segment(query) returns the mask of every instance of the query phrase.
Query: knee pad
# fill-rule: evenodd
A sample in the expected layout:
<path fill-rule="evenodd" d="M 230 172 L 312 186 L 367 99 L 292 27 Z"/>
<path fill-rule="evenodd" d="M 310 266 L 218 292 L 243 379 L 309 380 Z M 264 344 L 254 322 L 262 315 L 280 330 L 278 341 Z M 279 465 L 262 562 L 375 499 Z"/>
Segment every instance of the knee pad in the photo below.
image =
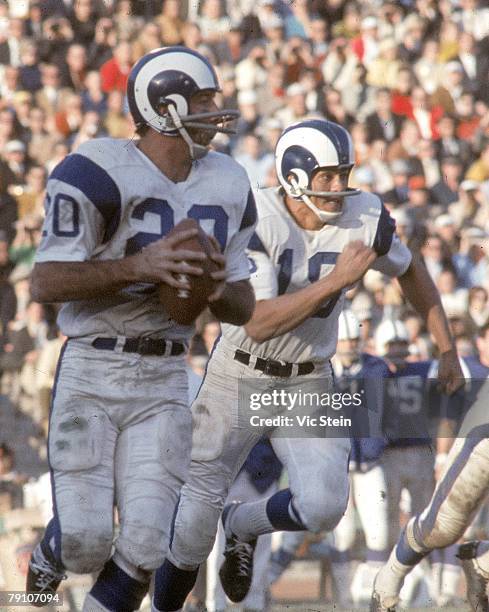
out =
<path fill-rule="evenodd" d="M 297 509 L 307 529 L 313 532 L 317 533 L 321 531 L 331 531 L 337 526 L 346 511 L 348 500 L 348 486 L 344 492 L 333 492 L 329 490 L 320 493 L 316 490 L 304 494 L 298 498 L 293 497 L 293 503 Z"/>
<path fill-rule="evenodd" d="M 195 501 L 182 499 L 179 506 L 174 528 L 174 533 L 168 557 L 179 569 L 193 569 L 205 562 L 213 547 L 217 531 L 218 522 L 222 508 L 222 504 L 211 505 L 201 500 L 196 505 Z"/>
<path fill-rule="evenodd" d="M 106 562 L 110 557 L 112 545 L 112 532 L 108 533 L 89 533 L 81 531 L 77 532 L 73 531 L 67 533 L 63 533 L 61 539 L 61 554 L 62 562 L 65 568 L 70 571 L 81 574 L 96 572 L 101 570 Z"/>

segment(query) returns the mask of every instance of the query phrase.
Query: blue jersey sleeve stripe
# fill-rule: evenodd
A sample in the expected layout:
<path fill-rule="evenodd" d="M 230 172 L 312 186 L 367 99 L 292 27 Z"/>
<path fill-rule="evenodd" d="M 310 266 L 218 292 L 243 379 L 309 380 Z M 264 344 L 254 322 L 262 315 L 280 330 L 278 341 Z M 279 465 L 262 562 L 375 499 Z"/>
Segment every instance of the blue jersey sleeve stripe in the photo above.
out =
<path fill-rule="evenodd" d="M 105 224 L 104 243 L 108 242 L 115 233 L 120 222 L 121 212 L 121 196 L 118 186 L 106 171 L 94 162 L 82 155 L 76 153 L 67 156 L 53 171 L 50 177 L 64 182 L 80 190 L 94 205 L 103 217 Z"/>
<path fill-rule="evenodd" d="M 246 207 L 243 215 L 239 229 L 241 231 L 255 224 L 257 219 L 257 212 L 256 205 L 253 193 L 250 188 L 248 195 Z"/>
<path fill-rule="evenodd" d="M 265 247 L 260 239 L 256 233 L 257 232 L 254 232 L 250 239 L 248 246 L 248 249 L 255 251 L 261 252 L 267 255 L 268 255 L 267 251 Z"/>
<path fill-rule="evenodd" d="M 378 222 L 377 229 L 373 244 L 373 247 L 379 257 L 388 253 L 392 243 L 396 225 L 385 206 L 382 203 L 381 213 Z"/>

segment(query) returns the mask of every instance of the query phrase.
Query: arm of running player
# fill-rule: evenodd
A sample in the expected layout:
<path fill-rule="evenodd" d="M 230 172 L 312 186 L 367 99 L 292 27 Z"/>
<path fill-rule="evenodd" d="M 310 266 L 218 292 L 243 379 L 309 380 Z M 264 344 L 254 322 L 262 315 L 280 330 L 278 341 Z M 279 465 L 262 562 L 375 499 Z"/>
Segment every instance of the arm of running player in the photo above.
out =
<path fill-rule="evenodd" d="M 438 375 L 438 379 L 444 392 L 452 394 L 464 384 L 463 375 L 461 370 L 454 343 L 442 305 L 439 294 L 426 268 L 419 258 L 413 256 L 410 265 L 404 274 L 397 277 L 404 295 L 416 310 L 423 318 L 426 323 L 428 330 L 434 337 L 440 353 Z"/>
<path fill-rule="evenodd" d="M 197 235 L 196 228 L 176 233 L 168 238 L 163 238 L 152 243 L 136 254 L 117 260 L 95 261 L 49 261 L 35 264 L 31 277 L 31 295 L 34 300 L 42 303 L 59 302 L 88 299 L 110 295 L 125 287 L 138 282 L 157 283 L 164 282 L 176 288 L 189 289 L 188 283 L 174 275 L 183 274 L 202 275 L 202 270 L 197 264 L 205 259 L 206 254 L 177 248 L 178 244 Z M 194 266 L 186 262 L 193 262 Z"/>
<path fill-rule="evenodd" d="M 255 341 L 262 342 L 281 335 L 296 328 L 320 308 L 328 298 L 335 297 L 342 289 L 351 285 L 359 280 L 376 258 L 376 253 L 360 241 L 353 241 L 346 246 L 338 258 L 336 264 L 331 273 L 297 292 L 285 294 L 274 298 L 258 301 L 251 319 L 245 327 L 247 334 Z"/>
<path fill-rule="evenodd" d="M 210 274 L 216 282 L 216 286 L 214 291 L 208 298 L 209 306 L 210 310 L 219 321 L 236 325 L 243 325 L 248 322 L 252 315 L 255 304 L 255 296 L 251 283 L 247 280 L 241 280 L 233 282 L 226 282 L 227 273 L 226 268 L 226 259 L 219 251 L 219 245 L 214 237 L 209 236 L 209 238 L 214 245 L 215 251 L 210 257 L 217 263 L 220 269 Z"/>

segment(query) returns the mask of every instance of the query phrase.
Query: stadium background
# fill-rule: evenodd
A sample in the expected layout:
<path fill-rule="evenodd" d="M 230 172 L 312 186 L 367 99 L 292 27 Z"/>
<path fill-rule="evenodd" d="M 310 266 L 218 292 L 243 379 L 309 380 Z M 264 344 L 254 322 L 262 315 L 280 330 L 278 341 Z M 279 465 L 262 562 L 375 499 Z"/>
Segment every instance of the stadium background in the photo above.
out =
<path fill-rule="evenodd" d="M 56 361 L 63 339 L 55 326 L 55 307 L 35 305 L 29 297 L 29 278 L 43 217 L 44 188 L 48 174 L 67 154 L 89 138 L 105 136 L 131 138 L 135 135 L 124 94 L 130 66 L 150 48 L 181 43 L 206 55 L 216 65 L 222 85 L 222 104 L 242 111 L 235 137 L 218 136 L 213 145 L 237 159 L 247 170 L 253 186 L 277 185 L 272 151 L 281 130 L 294 121 L 321 115 L 350 129 L 357 154 L 351 185 L 380 194 L 395 218 L 401 239 L 422 256 L 440 292 L 461 356 L 473 355 L 489 368 L 489 349 L 476 345 L 475 337 L 488 321 L 489 151 L 489 10 L 483 0 L 404 0 L 400 1 L 354 0 L 164 0 L 0 0 L 0 489 L 0 589 L 22 589 L 28 556 L 50 511 L 45 442 L 50 395 Z M 374 332 L 382 318 L 403 319 L 410 333 L 410 361 L 434 358 L 432 343 L 418 318 L 403 301 L 397 283 L 371 271 L 350 296 L 351 307 L 361 321 L 364 349 L 375 354 Z M 313 597 L 318 587 L 319 563 L 301 563 L 280 582 L 275 594 L 288 600 Z M 218 326 L 206 316 L 199 319 L 188 366 L 201 376 Z M 88 585 L 89 577 L 71 578 L 72 609 L 76 609 L 77 585 Z"/>

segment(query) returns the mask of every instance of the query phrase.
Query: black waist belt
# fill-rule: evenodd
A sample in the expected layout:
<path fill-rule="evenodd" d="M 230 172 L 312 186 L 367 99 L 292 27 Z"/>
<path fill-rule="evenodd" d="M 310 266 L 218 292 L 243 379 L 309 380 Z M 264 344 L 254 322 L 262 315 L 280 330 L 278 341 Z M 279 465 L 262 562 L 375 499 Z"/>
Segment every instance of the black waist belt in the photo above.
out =
<path fill-rule="evenodd" d="M 185 346 L 181 343 L 173 341 L 166 341 L 162 339 L 154 339 L 144 337 L 140 338 L 130 338 L 126 339 L 122 347 L 123 352 L 152 356 L 176 356 L 185 352 Z M 115 350 L 117 343 L 117 338 L 98 337 L 93 340 L 92 345 L 95 349 L 104 350 Z"/>
<path fill-rule="evenodd" d="M 297 364 L 288 363 L 284 363 L 274 360 L 257 357 L 253 368 L 261 371 L 270 376 L 283 377 L 289 377 L 293 375 L 294 371 L 294 365 L 297 365 L 297 375 L 305 375 L 310 373 L 315 369 L 314 362 L 305 362 Z M 249 365 L 252 357 L 249 353 L 237 349 L 234 355 L 234 359 L 243 364 Z"/>

